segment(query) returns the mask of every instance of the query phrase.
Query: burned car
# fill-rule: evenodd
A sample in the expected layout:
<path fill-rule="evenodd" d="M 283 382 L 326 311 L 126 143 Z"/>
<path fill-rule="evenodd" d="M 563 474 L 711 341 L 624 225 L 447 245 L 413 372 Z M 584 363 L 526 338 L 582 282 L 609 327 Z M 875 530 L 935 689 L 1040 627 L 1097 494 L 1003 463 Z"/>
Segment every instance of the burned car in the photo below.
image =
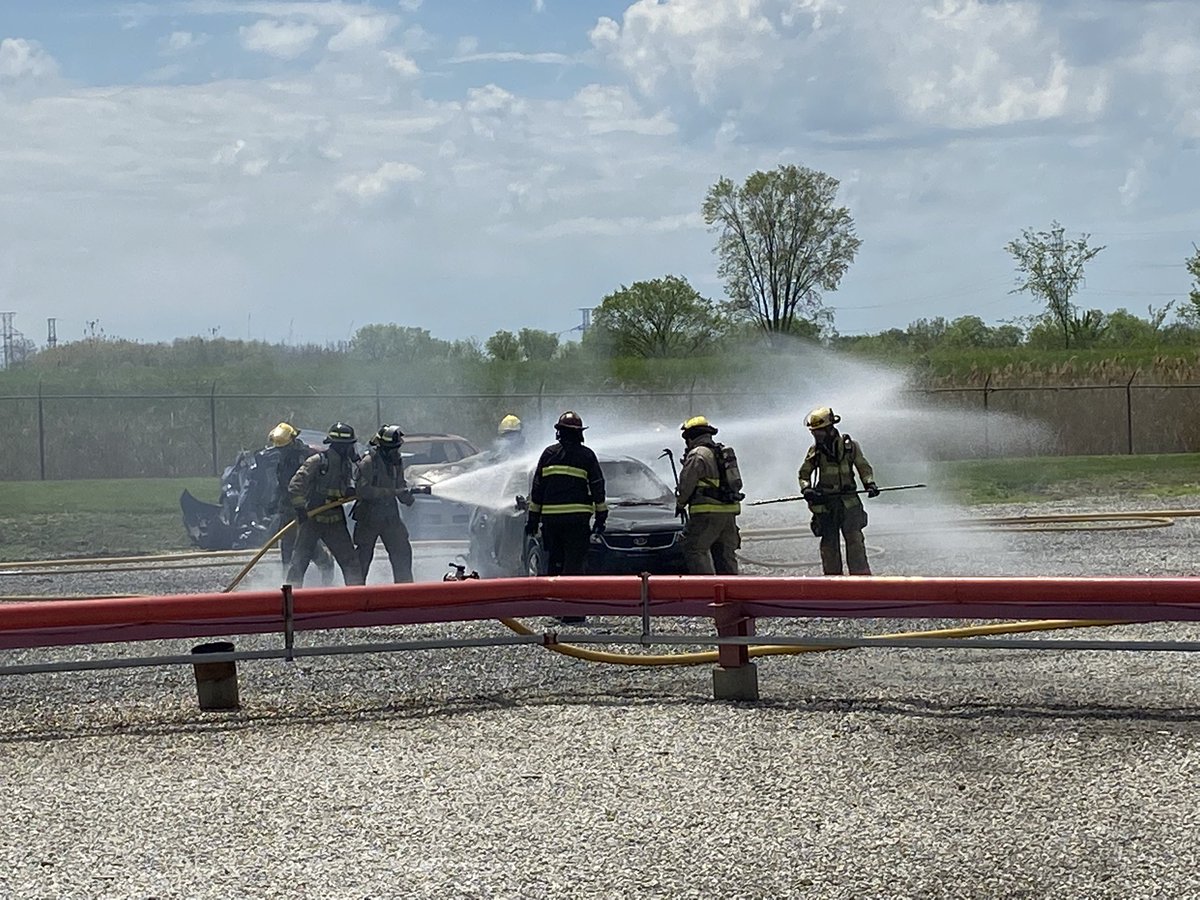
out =
<path fill-rule="evenodd" d="M 276 509 L 277 471 L 280 453 L 278 448 L 270 446 L 255 451 L 241 450 L 232 464 L 224 470 L 219 501 L 215 504 L 201 501 L 185 490 L 180 499 L 184 525 L 193 544 L 205 550 L 250 549 L 260 547 L 288 521 L 293 511 Z M 464 458 L 478 452 L 470 442 L 461 436 L 449 434 L 406 434 L 402 453 L 407 473 L 410 465 L 426 467 Z M 438 508 L 436 499 L 419 494 L 412 508 L 401 509 L 413 539 L 425 539 L 440 536 L 436 528 L 424 527 L 421 522 L 435 519 L 435 513 L 425 514 L 426 507 Z M 315 453 L 324 449 L 325 432 L 301 428 L 299 435 Z M 360 457 L 366 448 L 359 442 L 355 450 Z M 461 527 L 464 534 L 469 516 L 464 515 Z"/>
<path fill-rule="evenodd" d="M 600 453 L 598 457 L 605 479 L 609 515 L 604 533 L 591 535 L 587 564 L 588 574 L 682 574 L 686 571 L 681 547 L 682 522 L 675 513 L 674 491 L 645 463 L 630 456 L 612 456 Z M 528 494 L 533 470 L 527 465 L 509 467 L 503 491 L 509 499 L 501 508 L 478 506 L 471 521 L 467 565 L 484 577 L 508 577 L 546 574 L 545 553 L 540 537 L 528 537 L 524 531 Z"/>

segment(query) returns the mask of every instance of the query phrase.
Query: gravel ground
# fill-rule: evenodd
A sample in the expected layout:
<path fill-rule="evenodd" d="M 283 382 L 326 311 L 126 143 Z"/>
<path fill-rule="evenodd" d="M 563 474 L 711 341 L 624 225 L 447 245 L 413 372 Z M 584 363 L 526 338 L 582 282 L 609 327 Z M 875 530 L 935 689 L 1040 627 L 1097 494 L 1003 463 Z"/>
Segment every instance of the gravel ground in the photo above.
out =
<path fill-rule="evenodd" d="M 1040 651 L 861 650 L 764 659 L 758 665 L 763 700 L 753 705 L 712 701 L 710 667 L 647 670 L 597 666 L 526 647 L 240 663 L 243 710 L 226 714 L 198 712 L 191 671 L 183 667 L 0 677 L 0 897 L 839 897 L 1200 897 L 1197 790 L 1200 682 L 1190 654 Z M 1197 526 L 1191 518 L 1161 529 L 971 534 L 944 528 L 947 509 L 901 503 L 873 506 L 868 541 L 879 574 L 1193 574 Z M 198 569 L 179 572 L 0 575 L 0 594 L 40 594 L 219 590 L 231 571 Z M 816 541 L 746 542 L 752 571 L 811 575 Z M 494 622 L 301 636 L 306 644 L 501 632 Z M 760 632 L 819 634 L 867 633 L 944 623 L 760 621 Z M 1200 639 L 1200 627 L 1167 624 L 1086 630 L 1056 636 Z M 130 652 L 128 647 L 0 653 L 0 664 Z M 1079 503 L 958 511 L 985 515 L 1079 511 Z M 1166 503 L 1118 497 L 1108 508 L 1200 507 L 1195 496 Z M 744 517 L 744 528 L 785 524 L 789 512 L 763 507 Z M 423 561 L 423 576 L 440 577 L 446 548 L 437 547 Z M 191 643 L 153 642 L 137 652 L 186 652 Z M 277 645 L 278 637 L 236 638 L 239 649 Z M 593 620 L 592 629 L 634 627 L 624 621 Z M 664 628 L 707 630 L 704 623 L 662 623 Z"/>

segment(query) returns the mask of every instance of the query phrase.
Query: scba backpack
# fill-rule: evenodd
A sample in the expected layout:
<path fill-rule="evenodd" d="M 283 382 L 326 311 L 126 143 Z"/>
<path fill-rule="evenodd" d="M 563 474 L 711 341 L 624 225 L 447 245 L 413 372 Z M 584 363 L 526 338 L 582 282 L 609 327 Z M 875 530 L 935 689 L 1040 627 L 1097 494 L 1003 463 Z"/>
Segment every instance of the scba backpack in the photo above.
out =
<path fill-rule="evenodd" d="M 742 492 L 743 482 L 735 450 L 731 447 L 717 442 L 715 456 L 719 473 L 721 498 L 723 502 L 740 502 L 745 496 Z"/>

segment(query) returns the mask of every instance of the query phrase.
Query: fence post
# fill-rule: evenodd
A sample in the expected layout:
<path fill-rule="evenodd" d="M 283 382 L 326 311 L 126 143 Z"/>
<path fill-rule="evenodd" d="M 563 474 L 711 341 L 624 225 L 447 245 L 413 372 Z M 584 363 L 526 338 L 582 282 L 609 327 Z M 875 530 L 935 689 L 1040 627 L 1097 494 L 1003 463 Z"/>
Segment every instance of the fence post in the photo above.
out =
<path fill-rule="evenodd" d="M 539 425 L 544 419 L 543 403 L 544 399 L 545 380 L 544 379 L 539 383 L 539 388 L 537 402 L 537 414 Z"/>
<path fill-rule="evenodd" d="M 38 420 L 38 435 L 40 480 L 46 481 L 45 442 L 44 415 L 44 405 L 42 380 L 38 381 L 38 396 L 37 400 Z"/>
<path fill-rule="evenodd" d="M 989 411 L 989 398 L 990 382 L 992 378 L 992 374 L 988 373 L 983 390 L 984 433 L 985 449 L 985 458 L 990 458 L 990 434 Z"/>
<path fill-rule="evenodd" d="M 215 395 L 216 385 L 215 378 L 211 385 L 209 406 L 210 418 L 211 458 L 213 476 L 219 476 L 219 472 L 216 409 Z"/>
<path fill-rule="evenodd" d="M 1136 369 L 1125 386 L 1126 400 L 1127 447 L 1127 452 L 1130 456 L 1134 454 L 1134 443 L 1132 413 L 1132 384 L 1139 373 Z"/>

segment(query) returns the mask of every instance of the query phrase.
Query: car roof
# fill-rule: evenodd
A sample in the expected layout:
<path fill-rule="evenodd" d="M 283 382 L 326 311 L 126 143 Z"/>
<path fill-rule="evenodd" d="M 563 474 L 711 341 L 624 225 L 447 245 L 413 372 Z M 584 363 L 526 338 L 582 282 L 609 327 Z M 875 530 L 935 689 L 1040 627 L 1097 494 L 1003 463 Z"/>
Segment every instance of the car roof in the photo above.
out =
<path fill-rule="evenodd" d="M 449 433 L 404 433 L 404 437 L 406 441 L 422 440 L 449 440 L 460 441 L 474 446 L 470 440 L 460 435 Z"/>

